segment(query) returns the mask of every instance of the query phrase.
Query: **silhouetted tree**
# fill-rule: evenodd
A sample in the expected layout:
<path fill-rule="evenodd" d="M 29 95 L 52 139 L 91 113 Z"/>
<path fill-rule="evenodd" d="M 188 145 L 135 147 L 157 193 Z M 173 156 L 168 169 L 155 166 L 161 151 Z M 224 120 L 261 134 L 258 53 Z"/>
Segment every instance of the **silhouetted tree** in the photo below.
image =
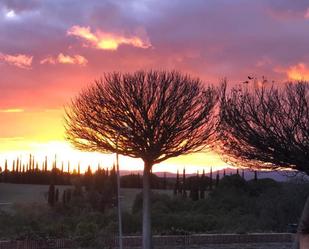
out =
<path fill-rule="evenodd" d="M 220 178 L 219 171 L 217 171 L 216 178 L 216 188 L 219 184 Z"/>
<path fill-rule="evenodd" d="M 258 180 L 257 171 L 254 171 L 254 181 L 257 181 Z"/>
<path fill-rule="evenodd" d="M 287 168 L 309 173 L 309 167 L 307 163 L 309 159 L 309 85 L 303 82 L 287 84 L 281 88 L 275 87 L 274 85 L 251 88 L 235 88 L 221 99 L 221 125 L 219 134 L 221 139 L 220 148 L 224 159 L 229 162 L 248 167 L 263 169 L 282 169 Z"/>
<path fill-rule="evenodd" d="M 177 196 L 179 192 L 180 181 L 179 178 L 179 171 L 177 170 L 176 178 L 176 182 L 174 188 L 174 195 Z"/>
<path fill-rule="evenodd" d="M 66 128 L 67 138 L 78 149 L 90 151 L 112 152 L 136 158 L 141 158 L 144 162 L 143 189 L 143 248 L 148 249 L 152 248 L 150 216 L 150 173 L 153 165 L 161 162 L 169 158 L 191 153 L 208 148 L 211 143 L 215 129 L 215 123 L 213 116 L 217 99 L 217 91 L 211 87 L 206 88 L 198 78 L 194 79 L 187 75 L 183 75 L 177 72 L 140 71 L 130 74 L 122 74 L 118 73 L 106 74 L 103 80 L 96 81 L 94 85 L 82 91 L 78 97 L 72 101 L 66 110 Z"/>
<path fill-rule="evenodd" d="M 203 168 L 203 171 L 202 175 L 200 179 L 200 199 L 204 199 L 205 197 L 205 188 L 206 190 L 205 185 L 206 187 L 205 180 L 205 171 Z"/>
<path fill-rule="evenodd" d="M 213 180 L 212 167 L 210 169 L 210 173 L 209 178 L 210 176 L 210 180 L 209 187 L 211 191 L 213 187 Z"/>
<path fill-rule="evenodd" d="M 255 169 L 292 169 L 309 174 L 309 107 L 309 85 L 305 82 L 300 82 L 296 83 L 289 83 L 283 86 L 277 87 L 273 85 L 268 86 L 264 84 L 257 87 L 233 88 L 230 93 L 222 95 L 220 112 L 221 126 L 218 133 L 221 140 L 220 147 L 220 151 L 227 162 Z M 304 224 L 309 224 L 308 219 Z M 300 226 L 300 231 L 305 227 Z M 309 209 L 303 211 L 309 213 Z M 309 217 L 309 215 L 303 215 L 303 217 Z M 308 225 L 304 231 L 309 229 Z"/>
<path fill-rule="evenodd" d="M 182 195 L 185 199 L 187 197 L 186 186 L 186 172 L 184 167 L 183 171 L 183 175 L 182 186 Z"/>
<path fill-rule="evenodd" d="M 197 176 L 193 176 L 189 178 L 190 180 L 189 179 L 190 185 L 190 192 L 189 196 L 193 201 L 197 201 L 199 198 L 199 188 L 200 183 L 198 171 L 196 175 Z"/>
<path fill-rule="evenodd" d="M 48 203 L 50 206 L 54 206 L 55 200 L 55 187 L 52 183 L 49 187 L 48 196 Z"/>

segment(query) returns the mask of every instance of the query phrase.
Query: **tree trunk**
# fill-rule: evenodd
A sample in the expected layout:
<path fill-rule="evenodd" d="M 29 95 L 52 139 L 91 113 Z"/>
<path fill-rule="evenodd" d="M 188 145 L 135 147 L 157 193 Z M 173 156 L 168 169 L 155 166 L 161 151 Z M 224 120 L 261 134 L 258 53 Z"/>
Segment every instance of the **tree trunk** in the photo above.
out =
<path fill-rule="evenodd" d="M 151 224 L 151 215 L 150 211 L 151 211 L 150 205 L 151 207 L 150 194 L 150 170 L 152 165 L 149 163 L 145 162 L 144 168 L 143 181 L 143 235 L 142 248 L 145 249 L 152 249 L 153 247 L 152 243 Z"/>

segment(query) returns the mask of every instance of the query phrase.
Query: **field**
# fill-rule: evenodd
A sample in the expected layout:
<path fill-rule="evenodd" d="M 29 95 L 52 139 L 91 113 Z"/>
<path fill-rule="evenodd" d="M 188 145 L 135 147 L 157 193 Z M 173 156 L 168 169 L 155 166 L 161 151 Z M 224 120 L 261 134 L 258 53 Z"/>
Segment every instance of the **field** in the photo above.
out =
<path fill-rule="evenodd" d="M 19 184 L 4 183 L 0 183 L 0 209 L 9 209 L 7 208 L 14 204 L 25 203 L 23 204 L 32 203 L 47 203 L 47 199 L 48 185 Z M 142 191 L 139 189 L 133 189 L 127 188 L 125 189 L 121 189 L 122 208 L 129 211 L 131 208 L 135 199 L 136 195 Z M 170 195 L 174 194 L 172 190 L 154 190 L 156 192 Z M 61 196 L 64 189 L 70 188 L 72 186 L 65 186 L 56 186 L 59 190 Z"/>

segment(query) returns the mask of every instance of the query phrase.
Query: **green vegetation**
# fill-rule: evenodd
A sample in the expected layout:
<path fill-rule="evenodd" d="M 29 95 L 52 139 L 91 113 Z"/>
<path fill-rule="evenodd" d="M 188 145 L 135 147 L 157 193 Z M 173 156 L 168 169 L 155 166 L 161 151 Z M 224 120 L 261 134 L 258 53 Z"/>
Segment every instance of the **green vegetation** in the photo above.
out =
<path fill-rule="evenodd" d="M 288 182 L 282 183 L 269 179 L 246 181 L 238 175 L 233 175 L 222 178 L 217 187 L 204 198 L 197 201 L 179 196 L 174 196 L 172 190 L 158 190 L 152 192 L 152 222 L 155 235 L 156 234 L 220 233 L 272 232 L 285 232 L 289 223 L 297 223 L 306 198 L 309 193 L 309 184 Z M 83 190 L 81 195 L 75 195 L 72 189 L 72 200 L 68 203 L 63 204 L 61 199 L 51 207 L 47 203 L 25 204 L 15 204 L 11 212 L 0 211 L 0 239 L 24 239 L 28 238 L 41 239 L 62 237 L 71 238 L 82 246 L 98 246 L 104 238 L 117 234 L 117 221 L 116 208 L 112 205 L 102 211 L 98 209 L 93 200 L 93 192 Z M 123 189 L 122 195 L 124 204 L 131 199 L 131 203 L 123 209 L 123 226 L 125 234 L 131 235 L 136 234 L 141 234 L 142 202 L 142 197 L 139 189 Z M 48 192 L 48 186 L 45 187 Z"/>
<path fill-rule="evenodd" d="M 247 182 L 238 175 L 233 175 L 224 177 L 219 184 L 206 198 L 195 201 L 179 197 L 173 198 L 163 195 L 153 194 L 152 198 L 153 226 L 154 230 L 158 233 L 173 233 L 177 232 L 200 233 L 235 233 L 258 232 L 286 232 L 288 223 L 297 223 L 306 199 L 309 193 L 309 183 L 298 184 L 294 183 L 280 183 L 270 179 L 253 180 Z M 141 211 L 141 196 L 138 196 L 132 208 L 132 215 L 138 215 Z M 127 228 L 126 233 L 131 231 Z"/>

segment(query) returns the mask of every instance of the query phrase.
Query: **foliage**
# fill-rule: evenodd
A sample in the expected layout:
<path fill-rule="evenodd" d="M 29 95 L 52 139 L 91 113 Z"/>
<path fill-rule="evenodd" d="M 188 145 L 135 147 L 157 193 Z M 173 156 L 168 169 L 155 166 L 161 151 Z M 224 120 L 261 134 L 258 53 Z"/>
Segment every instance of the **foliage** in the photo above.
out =
<path fill-rule="evenodd" d="M 203 199 L 196 201 L 180 196 L 161 194 L 155 192 L 151 193 L 152 213 L 152 226 L 155 234 L 180 234 L 203 233 L 236 233 L 259 232 L 286 232 L 288 224 L 297 223 L 306 198 L 309 192 L 309 183 L 286 182 L 280 183 L 270 179 L 262 179 L 246 181 L 238 175 L 226 176 L 219 182 L 218 186 Z M 26 239 L 71 238 L 80 246 L 91 246 L 95 248 L 102 247 L 118 232 L 116 207 L 108 206 L 103 211 L 93 205 L 92 192 L 83 190 L 82 195 L 72 195 L 72 200 L 67 203 L 58 202 L 52 207 L 37 204 L 25 205 L 16 205 L 13 212 L 0 212 L 0 239 Z M 128 235 L 142 234 L 142 194 L 137 194 L 131 211 L 123 211 L 123 232 Z"/>
<path fill-rule="evenodd" d="M 224 177 L 216 188 L 209 194 L 207 198 L 196 201 L 180 197 L 172 198 L 166 195 L 152 193 L 152 208 L 153 224 L 154 230 L 160 233 L 170 233 L 170 228 L 182 230 L 189 232 L 235 232 L 239 233 L 250 232 L 285 232 L 289 223 L 297 223 L 306 199 L 307 194 L 309 194 L 309 183 L 298 184 L 291 182 L 280 183 L 270 179 L 263 179 L 246 181 L 238 175 L 233 175 Z M 137 216 L 141 211 L 142 196 L 138 195 L 133 206 L 132 213 Z"/>

